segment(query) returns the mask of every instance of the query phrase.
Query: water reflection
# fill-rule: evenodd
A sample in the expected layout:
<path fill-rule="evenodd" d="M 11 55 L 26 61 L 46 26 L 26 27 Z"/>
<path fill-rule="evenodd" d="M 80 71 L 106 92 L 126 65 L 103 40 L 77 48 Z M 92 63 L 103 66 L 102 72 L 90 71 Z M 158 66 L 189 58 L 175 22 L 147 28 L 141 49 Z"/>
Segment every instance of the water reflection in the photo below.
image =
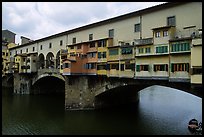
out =
<path fill-rule="evenodd" d="M 31 95 L 11 95 L 13 96 L 3 95 L 2 100 L 2 134 L 13 134 L 17 135 L 36 134 L 41 134 L 46 135 L 55 134 L 103 134 L 107 135 L 114 134 L 120 134 L 127 135 L 125 134 L 144 135 L 188 135 L 192 134 L 188 130 L 187 126 L 190 119 L 195 118 L 199 121 L 202 121 L 202 99 L 188 93 L 178 90 L 160 86 L 152 86 L 141 91 L 140 92 L 140 98 L 138 106 L 133 110 L 108 110 L 86 111 L 64 111 L 64 96 L 58 95 L 59 96 Z"/>

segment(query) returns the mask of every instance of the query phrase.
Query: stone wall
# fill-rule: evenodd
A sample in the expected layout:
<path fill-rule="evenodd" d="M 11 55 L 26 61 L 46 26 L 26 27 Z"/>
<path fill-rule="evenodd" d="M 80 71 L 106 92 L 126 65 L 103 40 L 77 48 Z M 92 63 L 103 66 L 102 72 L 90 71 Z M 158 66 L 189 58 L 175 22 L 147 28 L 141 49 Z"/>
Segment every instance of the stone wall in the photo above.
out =
<path fill-rule="evenodd" d="M 32 77 L 30 76 L 31 75 L 25 74 L 14 73 L 14 82 L 13 80 L 14 84 L 14 93 L 21 94 L 30 94 L 31 88 Z"/>

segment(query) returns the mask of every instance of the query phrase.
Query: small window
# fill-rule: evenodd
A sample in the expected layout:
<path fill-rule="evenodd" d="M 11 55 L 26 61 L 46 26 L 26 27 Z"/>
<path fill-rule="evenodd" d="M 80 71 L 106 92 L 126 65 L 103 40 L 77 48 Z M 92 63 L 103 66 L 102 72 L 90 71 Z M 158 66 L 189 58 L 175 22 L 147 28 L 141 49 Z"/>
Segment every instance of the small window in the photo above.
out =
<path fill-rule="evenodd" d="M 76 38 L 77 37 L 73 38 L 72 43 L 75 44 L 76 42 Z"/>
<path fill-rule="evenodd" d="M 141 30 L 141 24 L 139 23 L 140 24 L 135 24 L 134 31 L 135 32 L 140 32 Z"/>
<path fill-rule="evenodd" d="M 60 46 L 64 45 L 63 44 L 63 40 L 60 40 Z"/>
<path fill-rule="evenodd" d="M 35 51 L 35 47 L 33 47 L 33 51 Z"/>
<path fill-rule="evenodd" d="M 155 33 L 155 36 L 156 38 L 160 37 L 160 32 L 159 31 Z"/>
<path fill-rule="evenodd" d="M 113 38 L 114 36 L 114 29 L 110 29 L 109 32 L 109 38 Z"/>
<path fill-rule="evenodd" d="M 168 30 L 164 30 L 163 33 L 163 37 L 167 37 L 168 35 Z"/>
<path fill-rule="evenodd" d="M 89 41 L 92 40 L 93 40 L 93 34 L 89 34 Z"/>
<path fill-rule="evenodd" d="M 176 26 L 176 23 L 175 16 L 170 16 L 172 17 L 167 17 L 167 26 Z"/>
<path fill-rule="evenodd" d="M 21 55 L 22 54 L 22 50 L 20 50 Z"/>
<path fill-rule="evenodd" d="M 52 48 L 52 43 L 49 43 L 49 48 Z"/>
<path fill-rule="evenodd" d="M 10 57 L 12 54 L 12 52 L 10 52 Z"/>
<path fill-rule="evenodd" d="M 28 52 L 28 48 L 27 47 L 26 52 Z"/>

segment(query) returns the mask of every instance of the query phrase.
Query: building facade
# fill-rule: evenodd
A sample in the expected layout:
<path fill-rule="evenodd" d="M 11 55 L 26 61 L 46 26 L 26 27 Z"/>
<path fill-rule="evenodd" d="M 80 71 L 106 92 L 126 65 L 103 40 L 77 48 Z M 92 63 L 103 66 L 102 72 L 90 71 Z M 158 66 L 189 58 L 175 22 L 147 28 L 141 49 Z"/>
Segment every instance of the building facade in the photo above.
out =
<path fill-rule="evenodd" d="M 31 42 L 18 46 L 9 49 L 12 57 L 24 54 L 28 57 L 28 54 L 37 53 L 36 68 L 32 72 L 36 72 L 41 69 L 56 69 L 63 75 L 100 75 L 110 77 L 121 77 L 139 79 L 162 79 L 172 81 L 187 82 L 195 84 L 202 84 L 202 11 L 202 2 L 187 2 L 185 3 L 167 3 L 145 9 L 116 17 L 84 26 L 70 30 Z"/>

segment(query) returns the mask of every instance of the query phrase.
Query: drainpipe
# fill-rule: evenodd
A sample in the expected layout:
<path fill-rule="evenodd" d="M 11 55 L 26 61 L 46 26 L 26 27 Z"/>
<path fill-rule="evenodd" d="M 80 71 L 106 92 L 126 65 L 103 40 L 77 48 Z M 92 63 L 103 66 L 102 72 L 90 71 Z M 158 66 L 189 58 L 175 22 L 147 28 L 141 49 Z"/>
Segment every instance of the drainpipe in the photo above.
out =
<path fill-rule="evenodd" d="M 168 56 L 169 58 L 169 68 L 168 66 L 169 70 L 168 68 L 169 81 L 170 81 L 170 76 L 171 66 L 170 62 L 171 64 L 170 59 L 170 42 L 169 44 L 169 50 L 168 48 L 169 52 Z"/>
<path fill-rule="evenodd" d="M 140 39 L 142 39 L 142 16 L 140 14 Z"/>

